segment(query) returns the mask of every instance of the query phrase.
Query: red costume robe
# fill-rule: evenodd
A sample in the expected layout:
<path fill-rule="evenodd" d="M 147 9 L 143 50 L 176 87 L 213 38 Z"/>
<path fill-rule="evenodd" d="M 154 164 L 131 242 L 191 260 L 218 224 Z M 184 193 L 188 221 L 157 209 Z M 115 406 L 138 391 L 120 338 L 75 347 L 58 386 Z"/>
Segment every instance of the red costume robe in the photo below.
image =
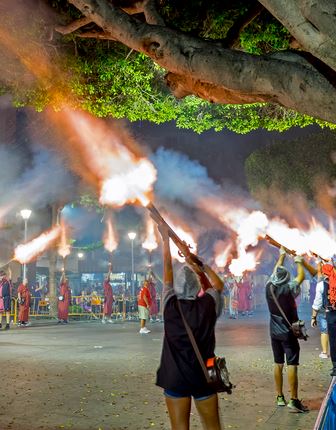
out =
<path fill-rule="evenodd" d="M 29 316 L 30 302 L 30 298 L 31 296 L 27 285 L 20 284 L 18 288 L 18 294 L 20 294 L 21 299 L 24 299 L 24 303 L 22 304 L 19 303 L 19 311 L 18 320 L 22 322 L 28 322 Z"/>
<path fill-rule="evenodd" d="M 245 280 L 245 281 L 239 283 L 238 286 L 238 308 L 239 312 L 245 312 L 251 310 L 251 305 L 249 297 L 251 293 L 251 287 L 249 282 Z"/>
<path fill-rule="evenodd" d="M 149 311 L 150 311 L 150 315 L 157 315 L 158 313 L 158 307 L 157 300 L 156 296 L 157 296 L 155 285 L 153 282 L 149 281 L 148 284 L 148 288 L 150 293 L 151 299 L 151 303 Z"/>
<path fill-rule="evenodd" d="M 67 320 L 68 318 L 69 306 L 71 299 L 71 294 L 70 289 L 67 282 L 63 282 L 60 286 L 59 296 L 63 296 L 63 300 L 58 300 L 58 319 L 61 320 Z"/>
<path fill-rule="evenodd" d="M 106 316 L 110 316 L 112 313 L 112 305 L 114 300 L 112 287 L 109 281 L 105 280 L 104 283 L 104 303 L 103 314 Z"/>

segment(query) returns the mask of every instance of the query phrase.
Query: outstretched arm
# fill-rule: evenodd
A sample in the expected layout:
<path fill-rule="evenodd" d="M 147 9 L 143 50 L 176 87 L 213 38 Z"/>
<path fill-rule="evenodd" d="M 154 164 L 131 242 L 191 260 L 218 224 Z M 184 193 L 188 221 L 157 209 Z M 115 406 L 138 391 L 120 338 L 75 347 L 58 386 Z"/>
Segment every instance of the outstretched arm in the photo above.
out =
<path fill-rule="evenodd" d="M 221 278 L 213 271 L 211 267 L 205 264 L 203 267 L 204 272 L 207 276 L 208 277 L 213 288 L 217 290 L 218 292 L 222 292 L 223 288 L 224 288 L 224 284 Z"/>
<path fill-rule="evenodd" d="M 273 274 L 275 274 L 276 270 L 278 267 L 283 265 L 286 256 L 286 252 L 285 248 L 281 246 L 280 250 L 278 251 L 280 252 L 278 260 L 274 267 Z"/>
<path fill-rule="evenodd" d="M 62 268 L 62 272 L 60 280 L 61 285 L 65 280 L 65 270 L 66 269 Z"/>
<path fill-rule="evenodd" d="M 158 228 L 162 238 L 163 244 L 163 288 L 162 295 L 163 305 L 165 305 L 170 296 L 174 294 L 173 285 L 173 274 L 172 259 L 170 250 L 168 229 L 165 224 L 159 224 Z"/>
<path fill-rule="evenodd" d="M 304 268 L 303 261 L 304 261 L 302 256 L 296 256 L 294 259 L 294 260 L 297 265 L 297 275 L 295 279 L 296 282 L 300 285 L 303 281 L 305 278 Z"/>
<path fill-rule="evenodd" d="M 110 276 L 112 272 L 112 265 L 111 261 L 108 265 L 108 272 L 106 278 L 107 282 L 108 281 L 110 280 Z"/>

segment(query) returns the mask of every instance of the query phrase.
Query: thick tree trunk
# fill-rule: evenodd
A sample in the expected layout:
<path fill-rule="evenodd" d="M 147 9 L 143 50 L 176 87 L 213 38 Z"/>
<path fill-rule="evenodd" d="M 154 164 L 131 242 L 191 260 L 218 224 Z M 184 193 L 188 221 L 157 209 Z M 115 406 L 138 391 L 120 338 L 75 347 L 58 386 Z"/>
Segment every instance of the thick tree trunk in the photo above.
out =
<path fill-rule="evenodd" d="M 135 19 L 118 8 L 113 7 L 107 0 L 68 0 L 74 5 L 88 18 L 102 28 L 105 34 L 133 49 L 146 54 L 169 72 L 168 82 L 177 96 L 193 94 L 218 103 L 233 103 L 272 102 L 314 117 L 331 122 L 336 122 L 336 89 L 324 76 L 294 53 L 266 56 L 256 56 L 237 51 L 222 48 L 219 43 L 198 39 L 166 27 L 151 25 Z"/>
<path fill-rule="evenodd" d="M 286 3 L 282 0 L 259 0 L 262 5 L 275 17 L 282 23 L 306 51 L 309 52 L 336 71 L 336 41 L 335 37 L 336 19 L 336 2 L 333 0 L 286 0 Z"/>

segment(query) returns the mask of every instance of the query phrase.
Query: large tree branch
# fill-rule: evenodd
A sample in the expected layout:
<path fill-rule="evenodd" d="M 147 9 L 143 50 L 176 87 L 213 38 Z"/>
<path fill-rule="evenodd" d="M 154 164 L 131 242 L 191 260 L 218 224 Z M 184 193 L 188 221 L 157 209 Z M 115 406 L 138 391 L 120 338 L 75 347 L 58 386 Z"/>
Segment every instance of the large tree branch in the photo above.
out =
<path fill-rule="evenodd" d="M 245 14 L 237 19 L 229 30 L 225 38 L 222 43 L 223 47 L 230 48 L 235 46 L 239 40 L 239 37 L 244 28 L 250 24 L 264 9 L 264 8 L 257 0 L 248 10 Z"/>
<path fill-rule="evenodd" d="M 284 25 L 304 49 L 316 57 L 336 71 L 336 39 L 335 35 L 336 23 L 336 2 L 328 0 L 287 0 L 284 7 L 284 0 L 259 0 L 262 5 Z"/>
<path fill-rule="evenodd" d="M 130 15 L 143 13 L 148 24 L 159 25 L 165 26 L 164 21 L 157 11 L 156 4 L 156 0 L 139 0 L 141 1 L 136 1 L 131 4 L 127 6 L 122 7 L 122 1 L 119 7 L 125 12 Z M 55 29 L 58 32 L 64 35 L 72 33 L 84 26 L 92 22 L 90 18 L 85 16 L 66 25 L 60 26 L 56 26 Z M 95 38 L 95 34 L 97 35 L 97 39 L 115 40 L 107 34 L 100 32 L 84 32 L 77 35 L 83 38 Z"/>
<path fill-rule="evenodd" d="M 91 21 L 92 20 L 88 17 L 85 16 L 83 17 L 63 26 L 56 26 L 55 29 L 58 32 L 64 35 L 69 34 L 90 23 Z"/>
<path fill-rule="evenodd" d="M 336 122 L 336 89 L 316 70 L 303 64 L 296 55 L 289 55 L 283 54 L 281 58 L 274 56 L 256 56 L 223 48 L 214 42 L 201 40 L 168 28 L 150 25 L 135 19 L 103 0 L 68 0 L 113 38 L 133 49 L 146 54 L 172 74 L 186 78 L 195 85 L 188 85 L 188 91 L 196 85 L 208 86 L 219 91 L 246 95 L 250 102 L 255 101 L 271 101 L 291 109 L 331 122 Z"/>

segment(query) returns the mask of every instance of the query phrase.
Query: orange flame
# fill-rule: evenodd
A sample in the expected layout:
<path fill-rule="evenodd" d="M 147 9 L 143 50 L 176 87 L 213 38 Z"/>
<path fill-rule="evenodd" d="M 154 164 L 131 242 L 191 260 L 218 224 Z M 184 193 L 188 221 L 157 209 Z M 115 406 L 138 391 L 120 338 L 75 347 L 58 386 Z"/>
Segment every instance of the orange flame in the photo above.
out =
<path fill-rule="evenodd" d="M 60 237 L 62 232 L 61 228 L 58 224 L 49 231 L 42 234 L 36 238 L 25 244 L 18 245 L 15 249 L 14 255 L 14 259 L 18 261 L 22 264 L 27 263 L 31 261 L 53 245 L 54 242 Z"/>
<path fill-rule="evenodd" d="M 65 225 L 62 221 L 61 226 L 61 233 L 60 242 L 58 248 L 58 254 L 64 258 L 71 253 L 71 246 L 68 242 L 67 235 L 67 230 Z"/>
<path fill-rule="evenodd" d="M 180 226 L 177 226 L 169 220 L 167 220 L 167 222 L 172 229 L 174 230 L 178 237 L 188 245 L 190 246 L 191 252 L 196 253 L 197 253 L 197 244 L 193 237 L 191 232 L 186 230 Z M 172 240 L 170 240 L 171 257 L 175 259 L 182 263 L 186 260 L 182 257 L 179 253 L 179 249 L 178 248 Z"/>
<path fill-rule="evenodd" d="M 309 230 L 305 234 L 306 239 L 307 247 L 310 251 L 316 254 L 325 259 L 328 259 L 336 253 L 336 239 L 335 234 L 333 230 L 333 225 L 330 225 L 330 232 L 322 225 L 313 219 Z"/>
<path fill-rule="evenodd" d="M 158 247 L 158 243 L 156 239 L 153 220 L 149 217 L 147 218 L 146 227 L 146 235 L 145 240 L 142 244 L 143 249 L 149 249 L 147 250 L 152 251 Z"/>
<path fill-rule="evenodd" d="M 64 135 L 61 143 L 64 147 L 64 151 L 69 155 L 73 170 L 87 182 L 91 183 L 98 191 L 100 204 L 119 207 L 126 204 L 139 202 L 144 206 L 148 204 L 157 173 L 152 163 L 145 157 L 127 132 L 123 130 L 114 122 L 112 127 L 108 127 L 107 123 L 101 120 L 81 111 L 74 111 L 65 107 L 62 112 L 50 114 L 58 129 Z"/>
<path fill-rule="evenodd" d="M 104 246 L 107 251 L 112 252 L 117 248 L 118 244 L 115 231 L 114 231 L 112 223 L 112 220 L 109 218 L 106 222 L 106 229 L 103 240 L 104 242 Z"/>
<path fill-rule="evenodd" d="M 234 259 L 232 259 L 230 266 L 229 264 L 229 269 L 231 273 L 235 276 L 241 276 L 243 275 L 245 271 L 253 271 L 256 267 L 258 263 L 259 256 L 254 252 L 247 252 L 243 249 L 241 249 L 239 253 L 238 258 Z"/>
<path fill-rule="evenodd" d="M 228 244 L 227 244 L 225 248 L 215 256 L 215 263 L 218 268 L 225 268 L 228 262 L 230 254 L 232 248 L 232 244 L 230 243 Z"/>

